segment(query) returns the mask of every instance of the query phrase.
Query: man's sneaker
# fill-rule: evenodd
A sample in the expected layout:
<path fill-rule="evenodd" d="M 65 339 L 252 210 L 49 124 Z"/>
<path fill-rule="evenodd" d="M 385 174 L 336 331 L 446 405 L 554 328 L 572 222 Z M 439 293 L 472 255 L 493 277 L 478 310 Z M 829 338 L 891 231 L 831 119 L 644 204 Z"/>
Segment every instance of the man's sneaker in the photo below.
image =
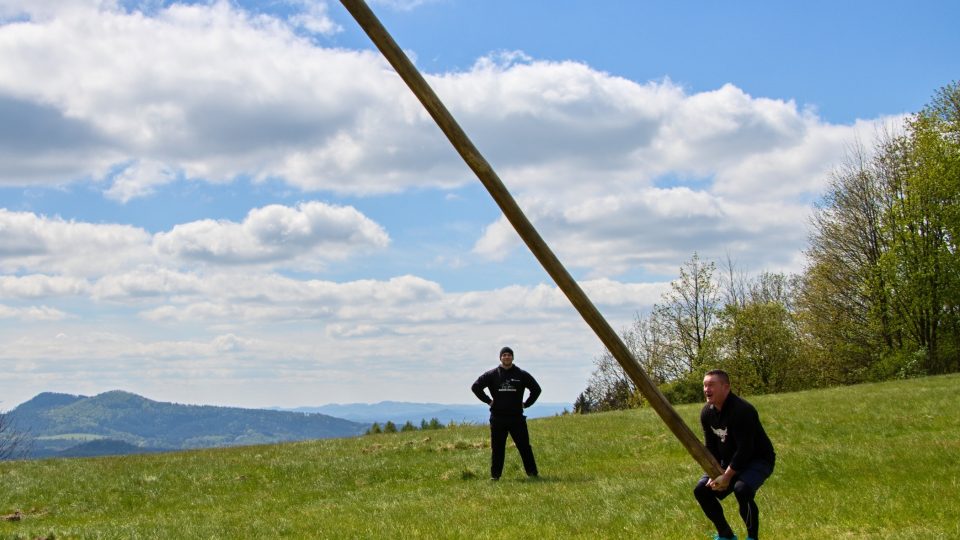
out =
<path fill-rule="evenodd" d="M 719 534 L 715 535 L 715 536 L 713 540 L 738 540 L 738 538 L 735 534 L 731 537 L 720 536 Z"/>

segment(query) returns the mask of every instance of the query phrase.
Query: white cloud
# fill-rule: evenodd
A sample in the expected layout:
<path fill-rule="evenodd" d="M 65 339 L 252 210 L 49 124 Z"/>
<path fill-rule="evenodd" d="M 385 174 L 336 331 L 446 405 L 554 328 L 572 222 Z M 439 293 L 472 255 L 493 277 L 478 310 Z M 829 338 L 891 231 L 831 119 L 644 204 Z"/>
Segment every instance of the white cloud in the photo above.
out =
<path fill-rule="evenodd" d="M 89 293 L 90 288 L 87 280 L 63 276 L 51 276 L 39 274 L 34 274 L 23 276 L 6 276 L 0 275 L 0 298 L 10 299 L 15 298 L 23 299 L 46 298 L 69 296 L 75 296 Z"/>
<path fill-rule="evenodd" d="M 126 225 L 84 223 L 0 208 L 0 272 L 22 274 L 20 278 L 4 277 L 0 287 L 18 295 L 28 294 L 31 289 L 39 294 L 67 294 L 68 289 L 78 292 L 85 286 L 77 279 L 87 277 L 103 277 L 95 288 L 97 297 L 147 294 L 197 286 L 183 280 L 176 270 L 176 265 L 260 265 L 313 270 L 330 261 L 343 259 L 387 246 L 390 240 L 384 228 L 353 208 L 310 201 L 292 207 L 273 205 L 251 210 L 243 222 L 205 220 L 178 225 L 167 231 L 153 235 L 142 229 Z M 171 265 L 163 274 L 137 272 L 138 268 Z"/>
<path fill-rule="evenodd" d="M 25 212 L 13 212 L 0 208 L 0 271 L 7 272 L 25 271 L 55 275 L 94 276 L 116 271 L 149 260 L 152 256 L 148 247 L 150 236 L 146 231 L 132 226 L 91 224 L 41 216 Z"/>
<path fill-rule="evenodd" d="M 139 161 L 130 165 L 114 177 L 112 186 L 104 192 L 105 197 L 125 203 L 132 199 L 149 195 L 153 193 L 156 187 L 176 180 L 178 174 L 166 165 L 155 161 Z"/>
<path fill-rule="evenodd" d="M 0 141 L 14 140 L 17 132 L 34 125 L 46 125 L 47 136 L 19 140 L 31 150 L 9 154 L 0 168 L 0 184 L 59 183 L 86 178 L 105 179 L 111 167 L 131 162 L 149 164 L 148 170 L 119 177 L 108 195 L 122 201 L 150 193 L 149 187 L 168 176 L 155 171 L 181 171 L 187 177 L 223 183 L 243 174 L 259 179 L 282 177 L 297 187 L 355 193 L 395 191 L 414 184 L 450 185 L 449 172 L 426 177 L 419 168 L 422 159 L 444 155 L 447 170 L 458 162 L 439 143 L 439 135 L 419 128 L 430 122 L 377 54 L 316 47 L 281 19 L 242 12 L 224 1 L 206 5 L 173 4 L 152 15 L 91 7 L 54 13 L 49 17 L 0 26 L 0 108 L 17 121 L 16 130 L 0 130 Z M 322 10 L 322 4 L 308 2 L 308 10 Z M 364 164 L 358 171 L 349 168 L 358 162 Z"/>
<path fill-rule="evenodd" d="M 57 321 L 65 318 L 69 315 L 60 310 L 46 306 L 31 306 L 23 308 L 12 307 L 0 304 L 0 319 L 16 319 L 22 321 Z"/>
<path fill-rule="evenodd" d="M 331 206 L 320 202 L 306 202 L 292 208 L 276 205 L 251 210 L 243 222 L 204 220 L 175 226 L 170 232 L 156 235 L 155 245 L 158 252 L 181 260 L 225 265 L 275 263 L 283 261 L 305 261 L 308 266 L 314 261 L 326 261 L 344 258 L 359 251 L 387 246 L 389 238 L 384 229 L 352 207 Z"/>
<path fill-rule="evenodd" d="M 325 1 L 319 0 L 287 0 L 290 4 L 301 7 L 302 11 L 292 16 L 290 20 L 294 24 L 299 27 L 312 33 L 326 35 L 333 34 L 342 31 L 342 27 L 335 23 L 327 14 L 328 9 L 328 5 Z"/>
<path fill-rule="evenodd" d="M 590 367 L 582 351 L 598 348 L 596 339 L 556 287 L 544 285 L 462 293 L 443 291 L 438 284 L 409 275 L 383 281 L 365 280 L 343 283 L 295 280 L 275 275 L 251 275 L 237 288 L 239 275 L 218 275 L 202 281 L 202 288 L 194 298 L 155 298 L 150 305 L 137 304 L 149 325 L 139 319 L 101 329 L 77 316 L 41 327 L 0 328 L 5 345 L 1 352 L 0 387 L 9 375 L 46 389 L 96 392 L 118 387 L 143 393 L 155 398 L 196 402 L 199 391 L 207 403 L 261 402 L 269 396 L 282 396 L 282 404 L 302 404 L 369 399 L 369 388 L 388 389 L 421 381 L 416 374 L 428 370 L 438 387 L 430 400 L 462 402 L 469 398 L 468 383 L 495 363 L 498 347 L 508 343 L 516 349 L 520 364 L 535 372 L 553 400 L 570 399 Z M 622 284 L 608 279 L 583 283 L 615 328 L 627 325 L 636 310 L 648 307 L 665 285 Z M 327 314 L 312 318 L 303 315 L 311 311 L 327 310 Z"/>
<path fill-rule="evenodd" d="M 98 280 L 92 288 L 92 298 L 96 300 L 109 300 L 127 302 L 151 301 L 160 297 L 179 298 L 199 294 L 203 291 L 204 287 L 202 276 L 198 274 L 182 272 L 148 265 L 125 272 L 120 272 L 105 276 Z"/>

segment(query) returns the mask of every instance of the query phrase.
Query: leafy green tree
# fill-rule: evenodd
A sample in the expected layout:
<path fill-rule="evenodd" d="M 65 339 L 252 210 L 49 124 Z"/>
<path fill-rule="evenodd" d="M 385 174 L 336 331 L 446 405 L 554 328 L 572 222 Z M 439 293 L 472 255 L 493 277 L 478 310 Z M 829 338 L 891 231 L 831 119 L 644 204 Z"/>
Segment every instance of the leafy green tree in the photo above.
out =
<path fill-rule="evenodd" d="M 593 401 L 591 397 L 592 392 L 592 388 L 588 385 L 586 389 L 578 395 L 573 406 L 573 412 L 576 414 L 587 414 L 594 411 Z"/>
<path fill-rule="evenodd" d="M 383 430 L 384 433 L 397 433 L 398 430 L 394 422 L 388 420 L 385 424 Z"/>
<path fill-rule="evenodd" d="M 797 306 L 804 333 L 810 337 L 803 343 L 808 356 L 815 364 L 818 383 L 822 385 L 855 383 L 868 379 L 871 367 L 879 361 L 883 353 L 899 347 L 889 285 L 880 267 L 881 256 L 889 249 L 890 240 L 884 228 L 884 215 L 891 202 L 886 186 L 896 171 L 877 159 L 871 158 L 861 145 L 854 148 L 845 163 L 834 172 L 823 199 L 817 204 L 813 218 L 810 245 L 806 252 L 808 263 L 797 294 Z M 882 156 L 893 138 L 889 136 L 876 150 Z"/>
<path fill-rule="evenodd" d="M 401 432 L 416 431 L 417 429 L 411 421 L 407 420 L 400 430 Z"/>
<path fill-rule="evenodd" d="M 794 309 L 792 280 L 784 274 L 764 272 L 753 278 L 743 276 L 727 281 L 726 300 L 714 338 L 719 364 L 734 376 L 738 390 L 752 393 L 776 392 L 807 386 L 799 365 L 800 336 Z M 735 275 L 731 265 L 728 275 Z"/>
<path fill-rule="evenodd" d="M 371 434 L 379 434 L 383 432 L 383 431 L 379 423 L 376 422 L 375 421 L 367 431 L 366 434 L 370 435 Z"/>
<path fill-rule="evenodd" d="M 625 344 L 654 383 L 660 385 L 669 401 L 676 403 L 690 402 L 700 399 L 703 366 L 715 356 L 710 339 L 717 321 L 720 305 L 718 284 L 714 278 L 715 263 L 702 261 L 695 252 L 691 259 L 681 266 L 679 278 L 671 283 L 671 288 L 654 307 L 649 315 L 637 315 L 631 327 L 620 332 Z M 608 350 L 594 360 L 595 367 L 588 381 L 588 386 L 578 399 L 580 406 L 574 409 L 586 412 L 641 407 L 644 401 L 637 387 Z"/>
<path fill-rule="evenodd" d="M 742 307 L 730 305 L 723 315 L 724 323 L 718 333 L 724 346 L 723 365 L 731 374 L 740 390 L 750 393 L 762 393 L 783 391 L 797 387 L 793 371 L 799 348 L 799 342 L 792 316 L 783 304 L 772 302 L 752 302 Z"/>
<path fill-rule="evenodd" d="M 941 89 L 927 107 L 908 121 L 904 133 L 885 135 L 870 157 L 861 147 L 855 150 L 846 166 L 837 172 L 815 216 L 807 267 L 798 299 L 799 314 L 805 338 L 802 347 L 819 361 L 821 382 L 830 383 L 880 379 L 911 372 L 940 373 L 960 369 L 960 265 L 957 241 L 960 223 L 960 87 L 955 83 Z"/>
<path fill-rule="evenodd" d="M 891 249 L 883 255 L 882 268 L 893 289 L 902 329 L 913 349 L 924 352 L 924 372 L 941 373 L 958 369 L 957 307 L 960 303 L 960 253 L 957 249 L 957 208 L 960 203 L 960 87 L 955 83 L 941 89 L 930 104 L 908 122 L 907 133 L 892 146 L 887 157 L 901 174 L 892 177 L 888 188 L 894 196 L 887 215 L 886 226 L 891 239 Z"/>

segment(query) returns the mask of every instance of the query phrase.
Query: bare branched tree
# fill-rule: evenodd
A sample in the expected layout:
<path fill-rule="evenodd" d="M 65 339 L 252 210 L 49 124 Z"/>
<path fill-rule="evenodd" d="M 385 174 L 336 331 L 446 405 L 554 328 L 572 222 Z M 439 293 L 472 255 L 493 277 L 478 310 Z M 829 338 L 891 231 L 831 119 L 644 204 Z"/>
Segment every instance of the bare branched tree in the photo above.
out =
<path fill-rule="evenodd" d="M 18 459 L 26 456 L 29 451 L 30 438 L 27 432 L 19 430 L 16 425 L 15 418 L 8 413 L 0 413 L 0 461 L 14 459 Z"/>

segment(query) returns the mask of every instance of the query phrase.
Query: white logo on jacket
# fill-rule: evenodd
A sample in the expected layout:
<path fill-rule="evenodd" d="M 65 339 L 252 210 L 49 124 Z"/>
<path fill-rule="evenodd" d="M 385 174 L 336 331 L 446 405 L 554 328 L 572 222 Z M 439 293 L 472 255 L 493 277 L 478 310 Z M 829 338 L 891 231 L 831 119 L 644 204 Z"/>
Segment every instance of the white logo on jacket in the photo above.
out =
<path fill-rule="evenodd" d="M 721 442 L 725 442 L 726 436 L 727 438 L 728 428 L 720 429 L 711 427 L 711 429 L 715 435 L 719 437 Z"/>

